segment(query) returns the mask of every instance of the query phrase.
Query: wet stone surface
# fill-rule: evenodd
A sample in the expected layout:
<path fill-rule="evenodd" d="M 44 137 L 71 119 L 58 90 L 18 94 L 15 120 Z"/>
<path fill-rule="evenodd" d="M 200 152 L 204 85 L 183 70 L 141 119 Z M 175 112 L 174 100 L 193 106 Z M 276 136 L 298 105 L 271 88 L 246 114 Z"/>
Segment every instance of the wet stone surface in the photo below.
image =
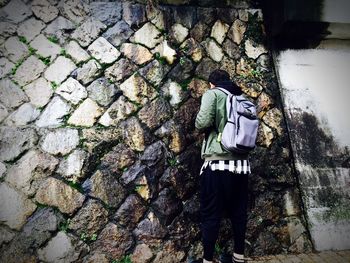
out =
<path fill-rule="evenodd" d="M 102 231 L 93 246 L 99 251 L 107 254 L 114 258 L 122 258 L 125 253 L 133 244 L 133 240 L 132 236 L 130 232 L 110 222 Z"/>
<path fill-rule="evenodd" d="M 104 208 L 102 204 L 95 200 L 90 199 L 83 208 L 81 208 L 78 212 L 72 219 L 69 224 L 69 228 L 75 231 L 80 235 L 84 234 L 91 238 L 94 234 L 96 235 L 99 230 L 101 230 L 108 221 L 108 211 Z"/>
<path fill-rule="evenodd" d="M 118 207 L 121 203 L 125 197 L 126 193 L 125 189 L 123 189 L 122 185 L 118 182 L 116 176 L 105 174 L 98 170 L 94 174 L 91 178 L 85 181 L 83 185 L 84 190 L 91 196 L 99 199 L 109 206 L 112 207 Z"/>

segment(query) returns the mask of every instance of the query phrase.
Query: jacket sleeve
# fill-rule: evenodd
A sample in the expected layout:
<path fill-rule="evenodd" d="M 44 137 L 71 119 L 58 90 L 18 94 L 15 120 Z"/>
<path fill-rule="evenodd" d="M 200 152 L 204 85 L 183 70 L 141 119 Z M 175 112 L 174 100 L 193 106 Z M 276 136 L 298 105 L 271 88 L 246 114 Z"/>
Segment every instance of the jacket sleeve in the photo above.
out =
<path fill-rule="evenodd" d="M 201 100 L 201 104 L 200 109 L 196 117 L 195 123 L 195 127 L 199 130 L 204 130 L 210 127 L 214 126 L 215 118 L 216 102 L 215 104 L 216 98 L 215 93 L 210 90 L 208 90 L 208 91 L 204 93 Z"/>

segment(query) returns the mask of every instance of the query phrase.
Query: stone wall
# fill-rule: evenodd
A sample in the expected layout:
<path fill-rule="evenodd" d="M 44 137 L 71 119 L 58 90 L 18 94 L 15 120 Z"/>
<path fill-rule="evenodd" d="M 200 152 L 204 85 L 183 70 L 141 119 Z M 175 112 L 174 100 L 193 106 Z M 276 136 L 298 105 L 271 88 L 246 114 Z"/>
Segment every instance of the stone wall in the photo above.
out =
<path fill-rule="evenodd" d="M 218 68 L 227 70 L 235 81 L 257 105 L 261 122 L 257 147 L 252 156 L 253 173 L 250 177 L 249 214 L 248 231 L 246 239 L 248 255 L 300 252 L 310 250 L 311 246 L 303 219 L 298 189 L 294 176 L 291 152 L 270 53 L 266 45 L 261 10 L 237 7 L 221 8 L 182 6 L 155 6 L 129 2 L 62 1 L 38 0 L 30 1 L 13 0 L 1 2 L 0 109 L 0 179 L 0 262 L 116 262 L 130 258 L 135 262 L 183 262 L 191 255 L 201 255 L 198 202 L 201 135 L 194 130 L 194 120 L 200 104 L 200 97 L 208 88 L 207 79 L 210 72 Z M 224 220 L 216 251 L 224 249 L 232 250 L 230 223 Z"/>

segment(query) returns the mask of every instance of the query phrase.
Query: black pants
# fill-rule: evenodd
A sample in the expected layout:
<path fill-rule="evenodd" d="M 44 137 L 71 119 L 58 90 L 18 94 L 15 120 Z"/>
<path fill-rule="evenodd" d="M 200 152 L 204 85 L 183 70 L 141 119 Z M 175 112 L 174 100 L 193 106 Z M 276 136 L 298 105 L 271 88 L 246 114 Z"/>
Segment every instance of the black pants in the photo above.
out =
<path fill-rule="evenodd" d="M 204 251 L 204 258 L 209 261 L 213 260 L 213 257 L 215 245 L 217 239 L 221 220 L 225 211 L 231 221 L 234 240 L 234 252 L 240 254 L 244 254 L 244 244 L 246 228 L 247 216 L 248 182 L 248 174 L 234 174 L 228 171 L 212 171 L 209 166 L 208 166 L 200 176 L 200 207 L 201 223 L 202 239 Z"/>

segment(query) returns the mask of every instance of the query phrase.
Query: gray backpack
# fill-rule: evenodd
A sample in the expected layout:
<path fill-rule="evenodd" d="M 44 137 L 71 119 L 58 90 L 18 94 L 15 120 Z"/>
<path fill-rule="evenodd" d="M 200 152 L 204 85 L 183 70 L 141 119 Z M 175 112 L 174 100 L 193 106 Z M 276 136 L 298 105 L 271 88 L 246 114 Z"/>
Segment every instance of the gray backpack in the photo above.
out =
<path fill-rule="evenodd" d="M 259 121 L 257 117 L 255 105 L 247 99 L 242 95 L 236 96 L 232 94 L 226 90 L 222 88 L 216 88 L 227 94 L 226 104 L 227 118 L 228 118 L 221 135 L 221 137 L 219 133 L 219 138 L 224 149 L 230 152 L 241 153 L 247 153 L 254 149 L 257 136 Z"/>

